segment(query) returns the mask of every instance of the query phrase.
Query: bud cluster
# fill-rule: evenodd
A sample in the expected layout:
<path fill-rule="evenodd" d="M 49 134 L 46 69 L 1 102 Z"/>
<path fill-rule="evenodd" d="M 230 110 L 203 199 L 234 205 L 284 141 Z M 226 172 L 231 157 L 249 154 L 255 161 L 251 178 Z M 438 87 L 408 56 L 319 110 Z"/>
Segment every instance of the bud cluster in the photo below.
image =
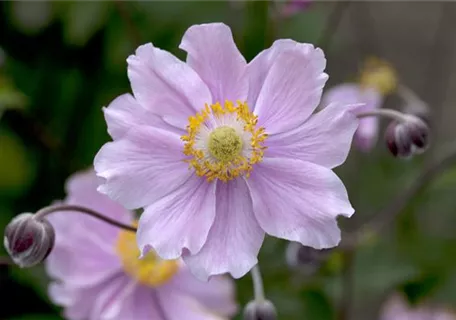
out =
<path fill-rule="evenodd" d="M 277 320 L 277 313 L 275 308 L 273 304 L 269 300 L 265 300 L 260 302 L 255 300 L 248 303 L 244 310 L 243 319 L 246 320 Z"/>
<path fill-rule="evenodd" d="M 286 261 L 289 267 L 306 275 L 311 275 L 315 273 L 319 268 L 324 261 L 328 258 L 328 256 L 332 251 L 332 249 L 323 249 L 319 250 L 296 242 L 290 242 L 286 250 Z"/>
<path fill-rule="evenodd" d="M 425 122 L 416 116 L 407 115 L 407 120 L 402 122 L 394 121 L 389 124 L 385 132 L 385 139 L 390 152 L 396 157 L 407 158 L 425 151 L 429 144 L 429 128 Z"/>

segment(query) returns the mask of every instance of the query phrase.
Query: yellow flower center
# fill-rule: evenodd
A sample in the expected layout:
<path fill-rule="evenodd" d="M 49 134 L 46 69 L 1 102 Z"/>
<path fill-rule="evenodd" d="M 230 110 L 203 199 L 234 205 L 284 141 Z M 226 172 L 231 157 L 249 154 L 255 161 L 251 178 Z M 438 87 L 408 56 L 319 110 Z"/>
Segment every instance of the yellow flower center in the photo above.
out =
<path fill-rule="evenodd" d="M 218 128 L 217 128 L 210 133 L 208 145 L 209 151 L 216 159 L 225 162 L 229 162 L 234 160 L 241 152 L 243 144 L 241 137 L 236 133 L 235 129 L 229 127 L 223 126 Z"/>
<path fill-rule="evenodd" d="M 254 165 L 262 160 L 266 148 L 263 144 L 267 137 L 264 127 L 257 127 L 258 118 L 249 109 L 247 104 L 239 101 L 235 104 L 227 100 L 224 105 L 217 103 L 210 105 L 206 104 L 204 109 L 189 118 L 189 123 L 187 127 L 187 134 L 180 138 L 185 142 L 183 153 L 190 158 L 185 161 L 189 162 L 189 167 L 194 169 L 198 176 L 205 177 L 209 182 L 218 179 L 225 182 L 242 175 L 248 177 Z"/>
<path fill-rule="evenodd" d="M 370 87 L 375 89 L 382 94 L 385 95 L 389 94 L 395 91 L 397 86 L 398 78 L 396 71 L 391 64 L 387 62 L 374 57 L 367 59 L 361 71 L 359 81 L 362 87 Z"/>
<path fill-rule="evenodd" d="M 177 273 L 179 266 L 177 260 L 161 260 L 156 254 L 151 251 L 142 259 L 139 259 L 140 252 L 136 243 L 136 236 L 134 232 L 124 230 L 119 233 L 116 249 L 117 253 L 122 263 L 125 273 L 142 284 L 151 287 L 157 287 L 167 282 Z"/>

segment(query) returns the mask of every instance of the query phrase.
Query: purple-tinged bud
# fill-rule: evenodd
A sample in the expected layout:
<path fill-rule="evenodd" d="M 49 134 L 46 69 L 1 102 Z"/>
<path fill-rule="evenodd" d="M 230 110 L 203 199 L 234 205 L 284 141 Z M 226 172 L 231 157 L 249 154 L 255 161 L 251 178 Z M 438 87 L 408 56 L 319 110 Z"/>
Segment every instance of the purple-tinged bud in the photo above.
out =
<path fill-rule="evenodd" d="M 12 219 L 12 221 L 5 227 L 4 240 L 4 245 L 7 252 L 15 263 L 22 268 L 27 267 L 31 267 L 40 263 L 46 258 L 53 248 L 55 239 L 55 233 L 51 224 L 45 219 L 40 220 L 35 218 L 33 214 L 29 213 L 23 213 Z"/>
<path fill-rule="evenodd" d="M 402 158 L 407 158 L 413 155 L 421 153 L 425 151 L 429 144 L 429 128 L 425 122 L 419 118 L 414 116 L 408 116 L 408 120 L 404 122 L 398 122 L 394 121 L 389 124 L 385 132 L 385 139 L 389 149 L 394 156 Z"/>
<path fill-rule="evenodd" d="M 325 249 L 319 250 L 311 247 L 305 246 L 299 243 L 295 242 L 290 242 L 286 250 L 286 259 L 287 263 L 291 268 L 309 275 L 313 274 L 327 258 L 332 249 Z"/>
<path fill-rule="evenodd" d="M 243 316 L 243 320 L 277 320 L 277 314 L 275 306 L 268 300 L 265 300 L 261 302 L 254 301 L 248 303 L 244 310 Z"/>

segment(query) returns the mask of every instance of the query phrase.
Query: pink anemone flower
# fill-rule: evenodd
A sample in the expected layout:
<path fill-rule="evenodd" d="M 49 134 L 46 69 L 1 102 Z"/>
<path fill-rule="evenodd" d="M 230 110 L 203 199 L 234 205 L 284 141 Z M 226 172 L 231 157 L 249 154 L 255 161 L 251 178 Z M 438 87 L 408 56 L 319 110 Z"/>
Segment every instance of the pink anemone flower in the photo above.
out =
<path fill-rule="evenodd" d="M 134 233 L 114 227 L 92 217 L 72 212 L 56 212 L 49 216 L 49 221 L 55 229 L 56 236 L 55 247 L 46 261 L 46 270 L 53 280 L 49 288 L 50 299 L 56 304 L 64 307 L 64 315 L 67 320 L 125 320 L 129 319 L 142 320 L 221 320 L 234 314 L 237 308 L 234 298 L 234 286 L 233 281 L 222 276 L 212 278 L 210 282 L 202 282 L 195 278 L 180 260 L 165 261 L 160 259 L 151 252 L 142 260 L 138 259 L 139 254 Z M 66 204 L 80 205 L 97 211 L 124 224 L 134 224 L 134 214 L 96 191 L 98 180 L 94 172 L 90 171 L 76 174 L 68 180 Z"/>
<path fill-rule="evenodd" d="M 345 83 L 332 87 L 323 94 L 322 105 L 327 105 L 336 102 L 348 104 L 362 104 L 362 106 L 358 108 L 356 112 L 365 112 L 374 110 L 380 108 L 383 102 L 383 98 L 382 94 L 373 88 L 369 87 L 365 88 L 355 83 Z M 376 117 L 364 117 L 359 122 L 359 126 L 355 134 L 354 143 L 359 150 L 366 152 L 370 151 L 375 145 L 378 139 L 379 127 L 379 119 Z"/>
<path fill-rule="evenodd" d="M 94 160 L 96 174 L 104 180 L 98 190 L 129 208 L 144 208 L 139 224 L 137 241 L 143 255 L 152 249 L 163 259 L 176 259 L 180 256 L 198 278 L 204 279 L 217 274 L 230 273 L 236 278 L 243 276 L 255 265 L 265 234 L 298 242 L 316 248 L 336 247 L 341 237 L 336 219 L 339 215 L 350 217 L 354 212 L 343 184 L 331 169 L 345 162 L 358 123 L 351 106 L 334 104 L 315 114 L 327 76 L 324 72 L 326 62 L 323 51 L 311 45 L 288 40 L 278 40 L 247 64 L 235 44 L 229 27 L 220 23 L 193 25 L 184 34 L 180 47 L 188 53 L 186 63 L 151 44 L 140 46 L 128 60 L 128 74 L 134 96 L 127 94 L 118 97 L 104 110 L 109 132 L 114 141 L 104 145 Z"/>

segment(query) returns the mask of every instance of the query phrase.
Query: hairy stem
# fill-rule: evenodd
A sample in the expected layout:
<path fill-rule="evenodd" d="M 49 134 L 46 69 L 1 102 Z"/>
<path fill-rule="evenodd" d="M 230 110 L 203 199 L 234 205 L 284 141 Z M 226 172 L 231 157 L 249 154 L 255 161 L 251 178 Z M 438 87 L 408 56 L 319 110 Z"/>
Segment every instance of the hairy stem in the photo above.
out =
<path fill-rule="evenodd" d="M 404 122 L 410 119 L 411 116 L 392 109 L 388 109 L 382 108 L 384 109 L 380 109 L 369 111 L 358 113 L 357 116 L 359 119 L 367 117 L 383 117 L 398 121 L 399 122 Z"/>
<path fill-rule="evenodd" d="M 256 301 L 260 303 L 264 301 L 265 300 L 265 296 L 264 291 L 262 278 L 258 264 L 252 268 L 251 273 L 254 290 L 254 296 Z"/>
<path fill-rule="evenodd" d="M 92 209 L 76 205 L 54 205 L 50 206 L 40 209 L 34 216 L 34 218 L 39 220 L 43 218 L 52 213 L 62 211 L 71 211 L 86 214 L 100 220 L 117 227 L 123 229 L 134 232 L 138 231 L 136 228 L 122 223 L 105 216 L 102 214 Z"/>

